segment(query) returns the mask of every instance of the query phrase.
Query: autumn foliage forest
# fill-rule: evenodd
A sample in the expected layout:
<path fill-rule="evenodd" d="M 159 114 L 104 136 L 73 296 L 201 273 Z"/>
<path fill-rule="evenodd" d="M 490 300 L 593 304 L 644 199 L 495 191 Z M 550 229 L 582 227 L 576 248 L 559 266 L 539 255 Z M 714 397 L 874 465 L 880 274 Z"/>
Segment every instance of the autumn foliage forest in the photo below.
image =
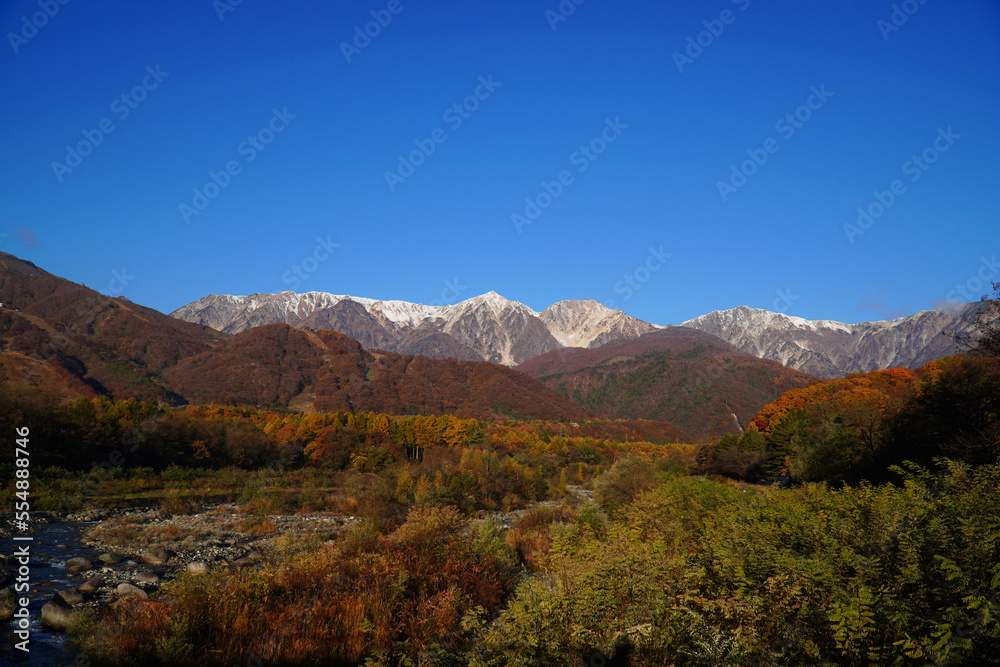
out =
<path fill-rule="evenodd" d="M 310 413 L 243 405 L 168 406 L 158 401 L 65 398 L 42 389 L 7 384 L 0 393 L 0 422 L 37 424 L 36 441 L 72 442 L 36 455 L 36 507 L 56 511 L 158 498 L 164 514 L 197 512 L 207 502 L 236 502 L 264 535 L 276 514 L 327 512 L 360 518 L 325 542 L 307 544 L 289 536 L 255 569 L 214 568 L 208 576 L 179 575 L 147 600 L 132 599 L 78 617 L 70 631 L 94 665 L 261 664 L 302 665 L 906 665 L 997 664 L 1000 646 L 1000 361 L 989 330 L 977 349 L 912 370 L 894 368 L 794 388 L 760 410 L 743 433 L 691 444 L 675 428 L 659 422 L 598 419 L 474 419 L 455 415 L 348 409 Z"/>

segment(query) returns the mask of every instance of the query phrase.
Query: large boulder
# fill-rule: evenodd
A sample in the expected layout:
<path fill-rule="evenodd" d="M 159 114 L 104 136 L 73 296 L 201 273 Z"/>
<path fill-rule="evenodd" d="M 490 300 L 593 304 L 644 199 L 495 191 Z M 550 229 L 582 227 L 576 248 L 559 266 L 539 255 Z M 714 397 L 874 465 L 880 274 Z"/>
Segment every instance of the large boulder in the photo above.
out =
<path fill-rule="evenodd" d="M 57 591 L 57 595 L 67 606 L 73 606 L 84 602 L 85 600 L 84 595 L 76 588 L 68 589 Z"/>
<path fill-rule="evenodd" d="M 119 597 L 137 597 L 143 599 L 147 599 L 148 597 L 147 593 L 139 587 L 129 583 L 120 583 L 116 589 L 116 592 Z"/>
<path fill-rule="evenodd" d="M 188 564 L 187 568 L 187 572 L 192 575 L 204 575 L 209 572 L 209 568 L 208 564 L 202 561 L 195 561 Z"/>
<path fill-rule="evenodd" d="M 96 593 L 98 589 L 104 585 L 105 581 L 102 576 L 96 576 L 89 579 L 84 583 L 78 586 L 76 589 L 83 593 L 90 594 Z"/>
<path fill-rule="evenodd" d="M 60 631 L 64 631 L 68 628 L 72 614 L 71 608 L 65 605 L 55 601 L 50 601 L 43 606 L 41 610 L 41 618 L 43 623 L 52 628 Z"/>
<path fill-rule="evenodd" d="M 95 569 L 93 564 L 89 559 L 82 557 L 75 557 L 67 560 L 65 564 L 69 574 L 74 574 Z"/>
<path fill-rule="evenodd" d="M 161 565 L 166 563 L 174 554 L 162 547 L 156 546 L 158 547 L 152 547 L 141 555 L 140 559 L 143 563 L 155 565 Z"/>

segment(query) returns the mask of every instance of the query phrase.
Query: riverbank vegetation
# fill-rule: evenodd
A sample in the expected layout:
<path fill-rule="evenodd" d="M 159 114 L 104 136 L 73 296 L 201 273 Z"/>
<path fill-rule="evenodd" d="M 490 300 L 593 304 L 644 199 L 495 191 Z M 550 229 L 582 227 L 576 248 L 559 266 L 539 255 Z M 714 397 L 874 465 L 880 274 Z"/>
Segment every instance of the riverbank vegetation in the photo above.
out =
<path fill-rule="evenodd" d="M 990 664 L 1000 649 L 1000 523 L 1000 468 L 943 462 L 934 471 L 914 466 L 896 471 L 902 484 L 831 489 L 826 484 L 806 484 L 793 489 L 741 487 L 673 472 L 623 503 L 630 489 L 608 489 L 597 504 L 579 500 L 535 507 L 506 529 L 498 519 L 472 520 L 456 508 L 429 500 L 413 505 L 400 527 L 385 532 L 369 521 L 356 526 L 329 544 L 296 557 L 234 574 L 220 568 L 210 577 L 181 577 L 148 601 L 132 600 L 81 621 L 76 634 L 96 664 L 234 664 L 256 659 L 261 664 L 313 664 L 535 665 L 607 664 L 658 665 L 669 664 Z"/>

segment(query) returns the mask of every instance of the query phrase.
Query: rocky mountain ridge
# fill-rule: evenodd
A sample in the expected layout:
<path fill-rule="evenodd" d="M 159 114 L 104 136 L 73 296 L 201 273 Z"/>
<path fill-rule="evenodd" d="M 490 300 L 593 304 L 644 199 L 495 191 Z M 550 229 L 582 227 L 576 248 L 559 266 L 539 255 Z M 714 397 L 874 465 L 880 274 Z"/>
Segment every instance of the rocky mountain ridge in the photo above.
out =
<path fill-rule="evenodd" d="M 319 292 L 241 295 L 210 295 L 172 312 L 174 317 L 234 334 L 262 324 L 285 323 L 301 329 L 332 329 L 359 340 L 365 348 L 462 360 L 485 360 L 513 367 L 550 351 L 568 348 L 592 349 L 640 337 L 663 328 L 592 301 L 560 301 L 539 312 L 491 291 L 452 305 L 435 306 Z M 772 360 L 812 375 L 828 378 L 898 366 L 916 368 L 935 358 L 959 352 L 953 334 L 971 329 L 966 320 L 978 305 L 970 304 L 955 310 L 930 310 L 889 321 L 849 324 L 828 320 L 811 320 L 744 306 L 712 312 L 681 324 L 711 334 L 756 357 Z"/>
<path fill-rule="evenodd" d="M 728 310 L 716 311 L 685 322 L 681 326 L 697 329 L 727 341 L 741 350 L 755 356 L 772 360 L 813 375 L 829 378 L 895 367 L 917 368 L 934 359 L 961 351 L 955 341 L 955 333 L 971 331 L 972 326 L 968 320 L 979 304 L 969 304 L 959 310 L 928 310 L 892 320 L 850 324 L 826 320 L 810 320 L 743 306 Z"/>
<path fill-rule="evenodd" d="M 333 329 L 359 340 L 366 347 L 408 354 L 422 354 L 435 358 L 455 358 L 461 360 L 482 360 L 512 366 L 549 351 L 566 347 L 594 347 L 635 337 L 659 328 L 593 301 L 562 301 L 538 313 L 522 303 L 509 300 L 492 291 L 452 305 L 434 306 L 315 292 L 304 293 L 257 294 L 246 296 L 210 295 L 176 310 L 170 315 L 189 322 L 201 323 L 227 333 L 238 333 L 263 324 L 284 323 L 303 329 Z"/>

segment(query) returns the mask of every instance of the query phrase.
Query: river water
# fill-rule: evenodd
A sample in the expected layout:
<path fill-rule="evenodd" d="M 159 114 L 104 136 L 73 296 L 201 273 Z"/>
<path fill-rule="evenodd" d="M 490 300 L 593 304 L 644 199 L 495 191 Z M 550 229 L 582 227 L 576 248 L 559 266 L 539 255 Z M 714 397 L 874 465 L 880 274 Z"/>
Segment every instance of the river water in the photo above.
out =
<path fill-rule="evenodd" d="M 30 534 L 34 538 L 32 542 L 15 542 L 9 538 L 4 539 L 3 554 L 10 556 L 18 545 L 31 544 L 29 607 L 32 616 L 30 624 L 31 635 L 28 653 L 15 649 L 12 642 L 19 641 L 13 633 L 15 626 L 12 619 L 3 625 L 3 642 L 0 646 L 0 664 L 49 665 L 89 665 L 85 657 L 80 654 L 73 642 L 60 633 L 43 626 L 40 619 L 41 608 L 60 590 L 82 584 L 93 572 L 69 576 L 65 567 L 65 560 L 82 555 L 98 565 L 96 558 L 100 553 L 80 546 L 80 533 L 90 524 L 84 523 L 32 523 L 32 533 L 17 533 L 23 535 Z M 17 593 L 20 598 L 25 593 Z"/>

